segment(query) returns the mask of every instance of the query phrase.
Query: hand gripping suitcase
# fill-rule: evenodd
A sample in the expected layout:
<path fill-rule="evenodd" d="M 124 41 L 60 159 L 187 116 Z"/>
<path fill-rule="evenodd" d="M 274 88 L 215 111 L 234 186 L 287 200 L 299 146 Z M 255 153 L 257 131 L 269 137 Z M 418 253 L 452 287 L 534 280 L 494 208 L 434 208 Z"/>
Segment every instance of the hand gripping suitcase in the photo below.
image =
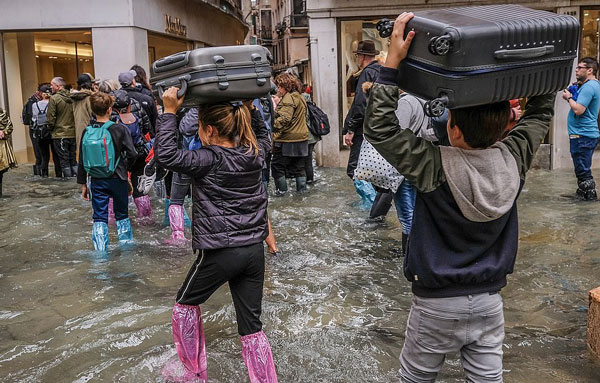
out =
<path fill-rule="evenodd" d="M 518 5 L 491 5 L 421 11 L 414 13 L 414 17 L 407 25 L 405 34 L 414 29 L 416 33 L 406 58 L 399 66 L 398 82 L 401 89 L 429 101 L 425 106 L 426 113 L 431 116 L 440 116 L 446 106 L 450 109 L 484 104 L 554 92 L 563 89 L 568 85 L 573 69 L 573 59 L 577 56 L 580 28 L 578 20 L 572 16 L 560 15 L 549 12 L 529 9 Z M 384 19 L 378 23 L 377 28 L 382 37 L 390 37 L 394 22 Z"/>
<path fill-rule="evenodd" d="M 152 64 L 150 82 L 158 99 L 162 99 L 163 92 L 171 86 L 179 87 L 178 97 L 185 95 L 184 106 L 194 106 L 205 104 L 258 98 L 268 94 L 271 89 L 270 79 L 271 75 L 270 61 L 271 57 L 270 53 L 265 47 L 254 45 L 231 46 L 200 48 L 175 54 L 159 59 Z"/>

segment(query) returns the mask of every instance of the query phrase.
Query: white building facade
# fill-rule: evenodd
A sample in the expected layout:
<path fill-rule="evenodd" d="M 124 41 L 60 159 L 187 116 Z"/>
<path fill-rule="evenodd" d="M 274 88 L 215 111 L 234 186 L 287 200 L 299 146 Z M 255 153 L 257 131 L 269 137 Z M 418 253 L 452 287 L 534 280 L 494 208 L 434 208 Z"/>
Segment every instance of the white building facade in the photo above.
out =
<path fill-rule="evenodd" d="M 352 51 L 358 41 L 365 39 L 375 40 L 378 50 L 387 51 L 387 40 L 379 38 L 374 25 L 383 17 L 394 18 L 402 12 L 436 8 L 506 3 L 502 1 L 466 1 L 444 2 L 413 1 L 401 2 L 394 0 L 382 0 L 375 3 L 358 0 L 306 0 L 306 8 L 309 19 L 309 30 L 313 91 L 313 95 L 320 107 L 328 114 L 332 132 L 323 138 L 322 145 L 318 147 L 320 162 L 324 166 L 345 167 L 347 159 L 346 148 L 342 143 L 341 132 L 344 118 L 353 100 L 351 96 L 352 90 L 347 88 L 347 80 L 357 69 L 353 59 Z M 576 16 L 581 21 L 582 29 L 579 53 L 580 57 L 591 56 L 598 59 L 600 55 L 600 40 L 598 35 L 600 22 L 600 4 L 596 1 L 542 1 L 521 3 L 527 7 Z M 555 168 L 572 167 L 566 123 L 569 106 L 558 96 L 551 130 L 538 156 L 540 168 Z"/>
<path fill-rule="evenodd" d="M 21 122 L 21 112 L 23 104 L 34 92 L 40 83 L 48 82 L 55 76 L 63 77 L 69 85 L 75 87 L 78 74 L 91 73 L 94 77 L 104 79 L 116 79 L 119 73 L 128 70 L 134 63 L 143 66 L 148 74 L 151 63 L 157 59 L 181 51 L 199 47 L 243 44 L 248 30 L 242 11 L 242 0 L 106 0 L 102 1 L 60 0 L 53 1 L 31 0 L 11 1 L 0 15 L 0 107 L 7 110 L 15 127 L 12 139 L 15 152 L 20 163 L 30 162 L 34 159 L 28 133 Z"/>

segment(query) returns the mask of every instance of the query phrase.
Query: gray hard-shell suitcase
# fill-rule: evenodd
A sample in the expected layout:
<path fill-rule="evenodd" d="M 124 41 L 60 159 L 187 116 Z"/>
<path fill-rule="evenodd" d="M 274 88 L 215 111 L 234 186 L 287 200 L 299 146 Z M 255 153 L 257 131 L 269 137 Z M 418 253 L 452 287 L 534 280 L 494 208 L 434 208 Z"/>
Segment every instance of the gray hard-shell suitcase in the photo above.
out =
<path fill-rule="evenodd" d="M 270 62 L 271 58 L 270 52 L 264 47 L 255 45 L 240 45 L 238 46 L 229 46 L 200 48 L 189 51 L 180 52 L 160 59 L 154 62 L 151 69 L 151 78 L 150 82 L 159 100 L 166 89 L 172 86 L 179 87 L 178 97 L 185 95 L 184 106 L 194 106 L 229 101 L 252 99 L 264 96 L 271 90 L 270 78 L 271 74 Z"/>
<path fill-rule="evenodd" d="M 445 107 L 458 108 L 484 104 L 554 92 L 563 89 L 568 85 L 573 69 L 573 59 L 577 56 L 580 28 L 578 20 L 571 16 L 530 9 L 517 5 L 491 5 L 429 10 L 414 13 L 414 17 L 407 25 L 405 34 L 414 29 L 416 33 L 406 58 L 399 66 L 398 83 L 402 90 L 428 100 L 425 109 L 430 116 L 440 116 Z M 383 37 L 391 35 L 393 23 L 385 19 L 378 23 L 377 28 Z"/>

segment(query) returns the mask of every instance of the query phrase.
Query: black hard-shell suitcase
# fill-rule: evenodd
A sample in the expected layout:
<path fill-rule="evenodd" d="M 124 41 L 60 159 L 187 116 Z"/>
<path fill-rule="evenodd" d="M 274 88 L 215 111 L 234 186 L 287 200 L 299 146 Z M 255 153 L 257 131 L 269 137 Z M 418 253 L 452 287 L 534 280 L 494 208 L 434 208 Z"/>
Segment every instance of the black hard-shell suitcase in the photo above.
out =
<path fill-rule="evenodd" d="M 154 62 L 151 69 L 151 78 L 150 82 L 156 94 L 160 100 L 164 91 L 173 85 L 180 88 L 178 95 L 180 97 L 185 94 L 184 106 L 195 106 L 203 104 L 259 98 L 269 93 L 271 86 L 270 82 L 271 72 L 270 62 L 271 58 L 270 52 L 265 47 L 254 45 L 231 46 L 200 48 L 171 55 L 160 59 Z"/>
<path fill-rule="evenodd" d="M 400 64 L 398 80 L 400 89 L 430 101 L 426 104 L 425 111 L 431 116 L 440 116 L 445 107 L 457 108 L 484 104 L 554 92 L 566 87 L 571 79 L 573 60 L 577 54 L 580 26 L 575 17 L 530 9 L 516 5 L 492 5 L 430 10 L 414 12 L 414 17 L 407 25 L 405 34 L 412 30 L 416 32 L 406 59 Z M 391 35 L 393 23 L 385 19 L 378 23 L 377 28 L 383 37 Z"/>

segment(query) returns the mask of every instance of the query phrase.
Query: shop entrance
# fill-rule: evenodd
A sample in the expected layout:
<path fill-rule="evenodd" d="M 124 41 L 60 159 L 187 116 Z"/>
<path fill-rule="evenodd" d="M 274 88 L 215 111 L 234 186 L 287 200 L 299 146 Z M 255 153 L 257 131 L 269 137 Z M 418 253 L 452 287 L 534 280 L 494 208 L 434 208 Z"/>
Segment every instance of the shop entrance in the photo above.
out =
<path fill-rule="evenodd" d="M 582 26 L 582 34 L 580 58 L 587 57 L 592 57 L 599 61 L 600 59 L 600 9 L 583 9 Z"/>

